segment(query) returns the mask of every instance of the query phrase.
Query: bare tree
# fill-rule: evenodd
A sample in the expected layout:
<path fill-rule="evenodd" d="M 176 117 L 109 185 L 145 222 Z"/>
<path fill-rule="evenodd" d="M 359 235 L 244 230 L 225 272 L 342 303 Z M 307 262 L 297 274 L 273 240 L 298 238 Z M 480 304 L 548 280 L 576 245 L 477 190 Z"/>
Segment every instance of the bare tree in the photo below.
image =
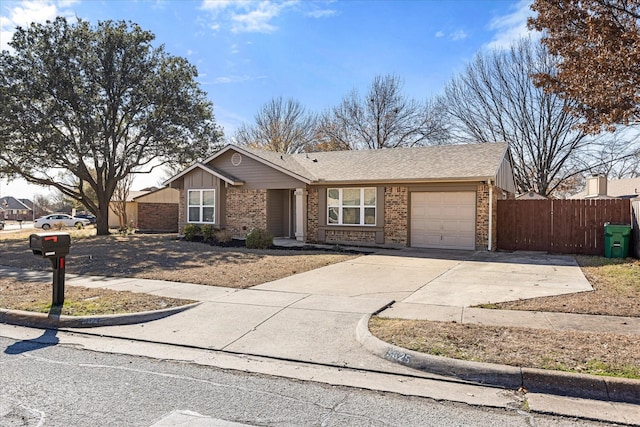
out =
<path fill-rule="evenodd" d="M 556 59 L 547 52 L 545 48 L 526 38 L 507 50 L 499 50 L 478 54 L 474 61 L 467 66 L 466 70 L 452 80 L 445 88 L 445 94 L 441 101 L 456 122 L 458 131 L 456 135 L 459 141 L 484 142 L 509 142 L 514 162 L 514 173 L 518 192 L 534 191 L 545 196 L 552 195 L 567 179 L 580 172 L 579 162 L 592 142 L 583 131 L 574 129 L 579 120 L 568 112 L 570 102 L 535 86 L 530 76 L 542 72 L 551 72 L 556 65 Z"/>
<path fill-rule="evenodd" d="M 34 218 L 39 218 L 37 217 L 43 216 L 49 213 L 53 212 L 53 204 L 49 197 L 39 194 L 34 196 L 33 203 L 33 214 Z"/>
<path fill-rule="evenodd" d="M 402 82 L 399 77 L 392 75 L 375 77 L 367 93 L 362 98 L 355 89 L 342 100 L 341 104 L 329 110 L 322 116 L 318 135 L 320 144 L 333 149 L 378 149 L 432 144 L 444 141 L 447 136 L 447 127 L 443 119 L 443 115 L 438 112 L 435 104 L 418 102 L 414 99 L 408 98 L 402 93 Z"/>
<path fill-rule="evenodd" d="M 129 196 L 130 189 L 134 179 L 134 174 L 130 174 L 118 182 L 115 188 L 110 206 L 111 210 L 118 216 L 120 230 L 126 230 L 128 227 L 128 221 L 126 209 L 127 205 L 127 200 Z"/>
<path fill-rule="evenodd" d="M 255 123 L 251 125 L 242 124 L 236 132 L 235 140 L 239 145 L 290 154 L 304 151 L 306 146 L 312 144 L 316 136 L 317 120 L 315 115 L 306 113 L 304 108 L 298 101 L 291 99 L 285 100 L 281 97 L 277 97 L 263 105 L 255 117 Z"/>
<path fill-rule="evenodd" d="M 638 129 L 634 127 L 620 128 L 608 138 L 599 138 L 585 157 L 582 162 L 582 168 L 590 175 L 598 174 L 606 176 L 611 179 L 634 178 L 640 176 L 640 147 L 638 144 Z"/>

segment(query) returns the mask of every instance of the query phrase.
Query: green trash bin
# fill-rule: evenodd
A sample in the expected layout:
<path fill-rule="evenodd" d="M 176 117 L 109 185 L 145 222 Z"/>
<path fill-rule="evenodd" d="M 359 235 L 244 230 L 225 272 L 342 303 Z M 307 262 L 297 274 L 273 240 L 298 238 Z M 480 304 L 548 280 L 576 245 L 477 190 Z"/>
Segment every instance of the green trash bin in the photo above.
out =
<path fill-rule="evenodd" d="M 605 223 L 604 227 L 605 229 L 605 257 L 610 258 L 627 258 L 629 251 L 631 227 L 630 225 L 625 225 Z"/>

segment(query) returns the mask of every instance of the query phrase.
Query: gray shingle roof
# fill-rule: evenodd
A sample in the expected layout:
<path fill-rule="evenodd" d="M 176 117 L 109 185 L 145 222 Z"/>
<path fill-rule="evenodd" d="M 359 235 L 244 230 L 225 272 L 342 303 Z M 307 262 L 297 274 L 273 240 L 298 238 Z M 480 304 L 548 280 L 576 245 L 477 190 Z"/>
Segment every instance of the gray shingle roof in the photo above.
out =
<path fill-rule="evenodd" d="M 504 143 L 487 143 L 483 144 L 452 145 L 374 150 L 321 152 L 286 155 L 269 151 L 241 148 L 268 162 L 286 169 L 312 181 L 342 182 L 359 181 L 463 180 L 468 179 L 485 179 L 495 177 L 499 167 L 504 159 L 508 145 Z"/>
<path fill-rule="evenodd" d="M 0 199 L 0 209 L 15 210 L 27 210 L 32 209 L 20 200 L 11 196 L 6 196 L 1 198 Z"/>

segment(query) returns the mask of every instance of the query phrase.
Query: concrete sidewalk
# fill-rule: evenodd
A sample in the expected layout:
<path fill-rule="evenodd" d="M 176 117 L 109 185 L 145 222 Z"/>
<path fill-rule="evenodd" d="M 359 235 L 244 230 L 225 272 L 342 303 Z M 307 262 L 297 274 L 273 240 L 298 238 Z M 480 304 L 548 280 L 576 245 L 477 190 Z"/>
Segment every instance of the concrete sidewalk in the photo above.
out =
<path fill-rule="evenodd" d="M 169 317 L 141 324 L 92 328 L 89 333 L 95 335 L 169 344 L 295 361 L 426 378 L 445 378 L 378 356 L 359 341 L 356 332 L 364 317 L 381 310 L 380 316 L 554 329 L 640 334 L 640 319 L 551 313 L 535 313 L 468 308 L 471 304 L 592 290 L 572 257 L 544 256 L 537 254 L 449 253 L 422 251 L 380 251 L 380 252 L 243 290 L 154 280 L 67 275 L 67 286 L 103 287 L 201 301 L 200 305 Z M 50 282 L 51 272 L 36 272 L 0 267 L 0 274 L 5 277 Z M 454 371 L 459 361 L 446 359 Z"/>
<path fill-rule="evenodd" d="M 635 335 L 640 336 L 640 317 L 634 317 L 593 315 L 566 313 L 519 311 L 515 310 L 502 310 L 409 303 L 398 303 L 378 314 L 380 317 L 448 322 L 455 322 L 463 324 L 481 324 L 493 326 L 520 327 L 554 330 L 566 330 Z"/>

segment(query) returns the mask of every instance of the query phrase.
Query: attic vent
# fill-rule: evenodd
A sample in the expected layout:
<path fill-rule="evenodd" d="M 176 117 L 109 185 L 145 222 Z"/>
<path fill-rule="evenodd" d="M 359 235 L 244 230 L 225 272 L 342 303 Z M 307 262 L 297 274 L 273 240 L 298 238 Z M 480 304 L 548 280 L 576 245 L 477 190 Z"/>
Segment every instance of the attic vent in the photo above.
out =
<path fill-rule="evenodd" d="M 241 164 L 242 158 L 242 157 L 240 153 L 234 153 L 231 158 L 231 161 L 232 165 L 237 166 Z"/>

